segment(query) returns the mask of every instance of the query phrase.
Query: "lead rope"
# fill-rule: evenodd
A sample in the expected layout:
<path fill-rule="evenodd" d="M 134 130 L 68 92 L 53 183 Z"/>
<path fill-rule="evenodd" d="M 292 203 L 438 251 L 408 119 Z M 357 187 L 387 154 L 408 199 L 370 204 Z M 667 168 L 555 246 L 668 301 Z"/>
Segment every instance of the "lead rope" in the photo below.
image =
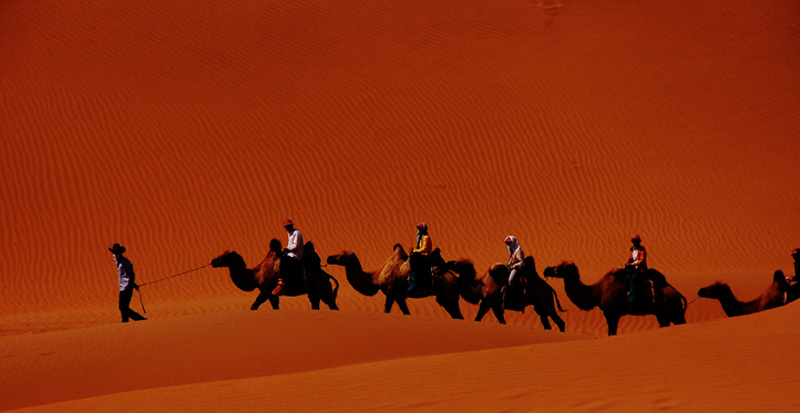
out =
<path fill-rule="evenodd" d="M 207 264 L 202 266 L 176 274 L 139 285 L 139 287 L 145 286 L 151 284 L 157 283 L 165 280 L 173 278 L 192 272 L 197 271 L 204 268 L 209 266 L 211 264 Z M 139 293 L 140 301 L 141 306 L 144 313 L 146 314 L 146 310 L 143 301 L 143 296 L 140 289 L 137 287 L 137 292 Z"/>

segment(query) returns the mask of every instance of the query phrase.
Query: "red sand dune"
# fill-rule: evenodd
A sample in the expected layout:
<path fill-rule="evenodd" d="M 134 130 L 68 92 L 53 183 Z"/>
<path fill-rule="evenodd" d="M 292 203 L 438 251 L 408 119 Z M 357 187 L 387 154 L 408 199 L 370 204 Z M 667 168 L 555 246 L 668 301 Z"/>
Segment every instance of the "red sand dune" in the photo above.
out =
<path fill-rule="evenodd" d="M 264 258 L 270 238 L 286 239 L 280 222 L 290 216 L 323 256 L 346 249 L 357 252 L 367 270 L 381 265 L 397 241 L 410 246 L 417 221 L 425 220 L 446 259 L 471 258 L 480 272 L 506 257 L 502 238 L 515 234 L 540 268 L 571 259 L 589 283 L 625 261 L 630 234 L 641 233 L 651 264 L 691 301 L 699 288 L 720 278 L 743 300 L 752 299 L 768 286 L 775 268 L 791 273 L 790 249 L 800 246 L 800 25 L 800 11 L 792 2 L 738 0 L 683 4 L 661 0 L 631 4 L 619 1 L 405 1 L 196 2 L 173 0 L 154 3 L 79 0 L 67 2 L 0 2 L 0 297 L 0 348 L 16 355 L 0 360 L 1 387 L 18 389 L 2 399 L 8 407 L 67 401 L 73 396 L 45 399 L 34 389 L 50 380 L 43 360 L 33 361 L 43 348 L 56 348 L 78 358 L 76 344 L 90 336 L 110 345 L 117 334 L 129 334 L 133 349 L 148 346 L 164 356 L 183 340 L 178 334 L 157 345 L 149 340 L 186 322 L 205 331 L 238 319 L 256 296 L 236 290 L 224 270 L 206 269 L 142 288 L 152 325 L 118 326 L 116 278 L 108 247 L 116 241 L 126 246 L 141 284 L 202 265 L 225 250 L 236 249 L 252 266 Z M 375 380 L 338 398 L 331 396 L 369 376 L 372 359 L 346 358 L 335 364 L 302 363 L 289 377 L 251 372 L 194 378 L 187 372 L 168 373 L 174 380 L 139 386 L 124 395 L 154 408 L 185 394 L 194 397 L 184 408 L 209 410 L 230 398 L 213 398 L 236 386 L 237 407 L 245 409 L 271 395 L 247 391 L 250 385 L 286 386 L 305 381 L 324 386 L 338 409 L 363 403 L 365 409 L 468 407 L 497 411 L 495 402 L 519 409 L 701 408 L 728 397 L 731 410 L 797 407 L 785 400 L 757 406 L 766 387 L 792 381 L 787 369 L 768 372 L 747 367 L 758 360 L 796 368 L 796 359 L 779 351 L 795 336 L 783 326 L 797 312 L 790 307 L 738 320 L 708 321 L 724 317 L 718 303 L 700 299 L 687 310 L 689 326 L 655 331 L 654 317 L 624 317 L 618 338 L 492 350 L 522 344 L 491 326 L 451 321 L 433 299 L 411 300 L 412 324 L 443 323 L 427 344 L 436 349 L 398 354 L 409 362 L 381 358 L 376 373 L 407 365 L 393 383 L 402 388 L 410 376 L 429 389 L 416 399 L 380 393 Z M 340 281 L 339 312 L 311 312 L 305 298 L 283 299 L 281 315 L 266 309 L 251 317 L 282 318 L 285 309 L 300 323 L 334 324 L 346 338 L 361 335 L 360 316 L 389 332 L 396 320 L 382 315 L 382 296 L 362 297 L 349 286 L 340 267 L 326 268 Z M 627 350 L 654 345 L 664 357 L 656 364 L 698 378 L 644 387 L 638 396 L 601 396 L 619 387 L 588 372 L 619 359 L 595 357 L 617 349 Z M 554 280 L 570 335 L 604 337 L 605 325 L 600 311 L 582 312 L 567 300 L 560 280 Z M 484 375 L 496 381 L 482 405 L 460 385 Z M 476 347 L 440 347 L 434 337 L 472 333 L 481 327 Z M 531 328 L 539 342 L 541 325 L 531 311 L 508 315 L 509 329 Z M 99 379 L 81 389 L 101 405 L 115 398 Z M 450 371 L 457 395 L 444 395 L 439 378 L 424 369 L 431 365 Z M 79 370 L 112 373 L 114 360 L 83 358 Z M 468 349 L 490 360 L 469 370 L 460 354 L 444 354 Z M 538 375 L 559 386 L 519 389 L 517 380 Z M 728 350 L 700 369 L 701 349 L 723 346 Z M 281 406 L 291 411 L 318 406 L 319 399 L 288 400 Z M 202 343 L 187 354 L 216 359 L 215 345 Z M 636 372 L 614 365 L 624 383 Z M 325 345 L 325 335 L 310 335 L 309 346 Z M 754 377 L 766 384 L 753 387 L 735 378 Z M 465 318 L 475 317 L 476 307 L 462 302 Z M 248 370 L 247 361 L 233 361 L 231 371 Z M 76 366 L 56 363 L 54 371 L 75 372 Z M 259 331 L 241 340 L 265 341 Z M 31 387 L 8 387 L 11 378 Z"/>

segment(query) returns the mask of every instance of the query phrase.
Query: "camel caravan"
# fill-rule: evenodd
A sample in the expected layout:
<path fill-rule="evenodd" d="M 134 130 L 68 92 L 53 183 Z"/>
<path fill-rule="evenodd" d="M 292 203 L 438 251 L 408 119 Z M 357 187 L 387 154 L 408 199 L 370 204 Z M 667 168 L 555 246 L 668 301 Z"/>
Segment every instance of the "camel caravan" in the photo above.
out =
<path fill-rule="evenodd" d="M 385 296 L 384 312 L 388 314 L 396 303 L 403 315 L 410 315 L 407 300 L 431 297 L 454 319 L 464 319 L 460 307 L 460 299 L 479 307 L 475 321 L 480 321 L 491 310 L 499 323 L 505 324 L 505 310 L 523 312 L 529 305 L 539 317 L 544 329 L 552 330 L 551 320 L 561 332 L 565 331 L 565 322 L 558 314 L 564 311 L 553 287 L 546 280 L 550 278 L 562 278 L 568 299 L 581 310 L 588 311 L 599 307 L 607 322 L 609 336 L 616 335 L 620 318 L 627 315 L 638 316 L 654 315 L 660 327 L 685 324 L 685 315 L 688 305 L 686 298 L 668 282 L 662 273 L 646 266 L 646 252 L 638 235 L 633 236 L 630 256 L 623 266 L 609 271 L 598 281 L 589 285 L 583 283 L 576 264 L 566 261 L 556 266 L 545 268 L 542 279 L 537 272 L 533 257 L 525 256 L 515 236 L 508 236 L 505 240 L 509 255 L 508 263 L 497 262 L 479 275 L 470 259 L 444 261 L 439 248 L 433 249 L 425 222 L 418 225 L 417 246 L 407 251 L 397 243 L 384 263 L 369 271 L 364 269 L 360 260 L 354 252 L 346 251 L 327 257 L 324 266 L 312 242 L 304 242 L 299 232 L 289 219 L 283 224 L 290 237 L 286 249 L 277 238 L 270 241 L 268 254 L 258 265 L 248 268 L 243 258 L 234 251 L 227 251 L 212 260 L 211 267 L 227 268 L 235 287 L 247 292 L 258 289 L 259 293 L 250 308 L 255 311 L 268 300 L 273 309 L 279 309 L 280 296 L 307 296 L 313 310 L 318 310 L 322 301 L 332 310 L 338 310 L 336 300 L 340 283 L 322 268 L 326 265 L 343 266 L 348 283 L 360 294 L 373 297 L 380 291 Z M 698 297 L 718 299 L 728 317 L 752 313 L 784 305 L 800 297 L 800 285 L 779 270 L 774 273 L 773 282 L 758 298 L 748 302 L 737 301 L 729 286 L 719 281 L 699 290 Z M 800 253 L 797 249 L 793 251 L 796 274 L 800 269 Z"/>

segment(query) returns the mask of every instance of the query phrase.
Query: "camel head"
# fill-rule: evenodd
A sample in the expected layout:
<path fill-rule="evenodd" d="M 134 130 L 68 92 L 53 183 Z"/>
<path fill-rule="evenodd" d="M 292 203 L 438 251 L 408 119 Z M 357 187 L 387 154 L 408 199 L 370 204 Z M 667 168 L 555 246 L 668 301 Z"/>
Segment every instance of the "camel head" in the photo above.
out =
<path fill-rule="evenodd" d="M 698 296 L 705 298 L 719 299 L 724 296 L 732 295 L 732 292 L 729 286 L 719 281 L 718 281 L 708 286 L 703 288 L 698 291 Z"/>
<path fill-rule="evenodd" d="M 564 279 L 575 278 L 579 278 L 579 275 L 577 267 L 574 263 L 564 261 L 556 267 L 546 267 L 544 271 L 544 278 L 560 278 Z"/>
<path fill-rule="evenodd" d="M 343 251 L 342 253 L 335 255 L 328 256 L 326 260 L 327 264 L 345 266 L 349 265 L 348 264 L 357 262 L 357 258 L 355 254 L 351 252 Z"/>
<path fill-rule="evenodd" d="M 211 266 L 215 268 L 224 267 L 230 267 L 234 265 L 239 262 L 243 263 L 243 259 L 239 254 L 234 251 L 228 251 L 225 252 L 211 261 Z"/>

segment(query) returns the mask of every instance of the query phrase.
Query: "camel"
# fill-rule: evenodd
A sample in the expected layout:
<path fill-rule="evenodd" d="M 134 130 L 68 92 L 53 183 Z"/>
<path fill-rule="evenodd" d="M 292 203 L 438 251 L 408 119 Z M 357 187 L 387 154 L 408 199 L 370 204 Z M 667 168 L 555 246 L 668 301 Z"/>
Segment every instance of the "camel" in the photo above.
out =
<path fill-rule="evenodd" d="M 545 269 L 544 276 L 564 279 L 566 293 L 570 300 L 579 308 L 588 311 L 598 306 L 603 312 L 608 326 L 608 336 L 616 335 L 619 319 L 625 315 L 656 315 L 660 327 L 667 327 L 672 323 L 676 325 L 685 323 L 685 312 L 687 304 L 685 297 L 669 284 L 661 273 L 653 269 L 647 270 L 646 283 L 643 283 L 639 297 L 634 303 L 628 303 L 628 289 L 627 274 L 625 269 L 612 270 L 596 283 L 591 285 L 586 285 L 582 282 L 576 265 L 569 262 L 563 262 L 555 267 L 549 267 Z"/>
<path fill-rule="evenodd" d="M 405 299 L 409 298 L 420 298 L 435 296 L 438 304 L 444 308 L 453 319 L 463 319 L 459 306 L 458 278 L 452 272 L 447 270 L 438 248 L 433 251 L 431 257 L 433 285 L 418 288 L 411 296 L 407 293 L 410 271 L 409 256 L 400 244 L 396 244 L 391 255 L 379 269 L 370 272 L 364 271 L 358 257 L 352 252 L 345 252 L 327 257 L 327 264 L 344 266 L 348 282 L 360 293 L 367 296 L 375 296 L 378 291 L 382 291 L 386 298 L 384 309 L 384 313 L 389 313 L 395 301 L 404 315 L 411 315 Z"/>
<path fill-rule="evenodd" d="M 459 275 L 459 284 L 461 296 L 468 302 L 472 304 L 479 304 L 479 309 L 475 321 L 481 321 L 491 308 L 500 324 L 505 324 L 503 301 L 503 288 L 507 283 L 509 271 L 505 264 L 499 263 L 494 263 L 484 275 L 477 277 L 473 263 L 467 260 L 448 261 L 447 267 Z M 536 273 L 533 257 L 526 257 L 521 276 L 525 283 L 524 305 L 522 310 L 529 305 L 533 305 L 534 310 L 539 316 L 545 330 L 552 330 L 549 319 L 553 320 L 561 332 L 565 332 L 565 323 L 558 314 L 556 307 L 563 312 L 555 290 Z"/>
<path fill-rule="evenodd" d="M 274 238 L 270 243 L 270 249 L 265 259 L 255 267 L 248 269 L 243 258 L 234 251 L 227 251 L 218 257 L 212 260 L 211 264 L 213 268 L 225 267 L 229 268 L 230 276 L 236 287 L 247 292 L 259 289 L 259 294 L 251 306 L 251 310 L 257 310 L 265 301 L 270 301 L 273 309 L 279 309 L 279 296 L 271 295 L 277 284 L 277 278 L 282 249 L 281 242 Z M 306 279 L 304 282 L 287 283 L 284 295 L 289 296 L 298 296 L 307 294 L 313 310 L 320 309 L 320 301 L 324 302 L 331 310 L 338 310 L 336 299 L 338 292 L 339 284 L 336 279 L 321 269 L 319 256 L 316 252 L 313 243 L 307 242 L 304 246 L 303 266 Z M 335 288 L 332 284 L 331 280 L 335 283 Z"/>
<path fill-rule="evenodd" d="M 744 315 L 782 306 L 789 302 L 788 297 L 789 285 L 782 271 L 777 270 L 774 274 L 772 283 L 760 296 L 753 300 L 746 302 L 740 301 L 736 298 L 728 285 L 718 281 L 706 287 L 702 288 L 698 291 L 698 296 L 706 298 L 710 298 L 719 300 L 723 310 L 728 317 L 732 317 Z"/>

